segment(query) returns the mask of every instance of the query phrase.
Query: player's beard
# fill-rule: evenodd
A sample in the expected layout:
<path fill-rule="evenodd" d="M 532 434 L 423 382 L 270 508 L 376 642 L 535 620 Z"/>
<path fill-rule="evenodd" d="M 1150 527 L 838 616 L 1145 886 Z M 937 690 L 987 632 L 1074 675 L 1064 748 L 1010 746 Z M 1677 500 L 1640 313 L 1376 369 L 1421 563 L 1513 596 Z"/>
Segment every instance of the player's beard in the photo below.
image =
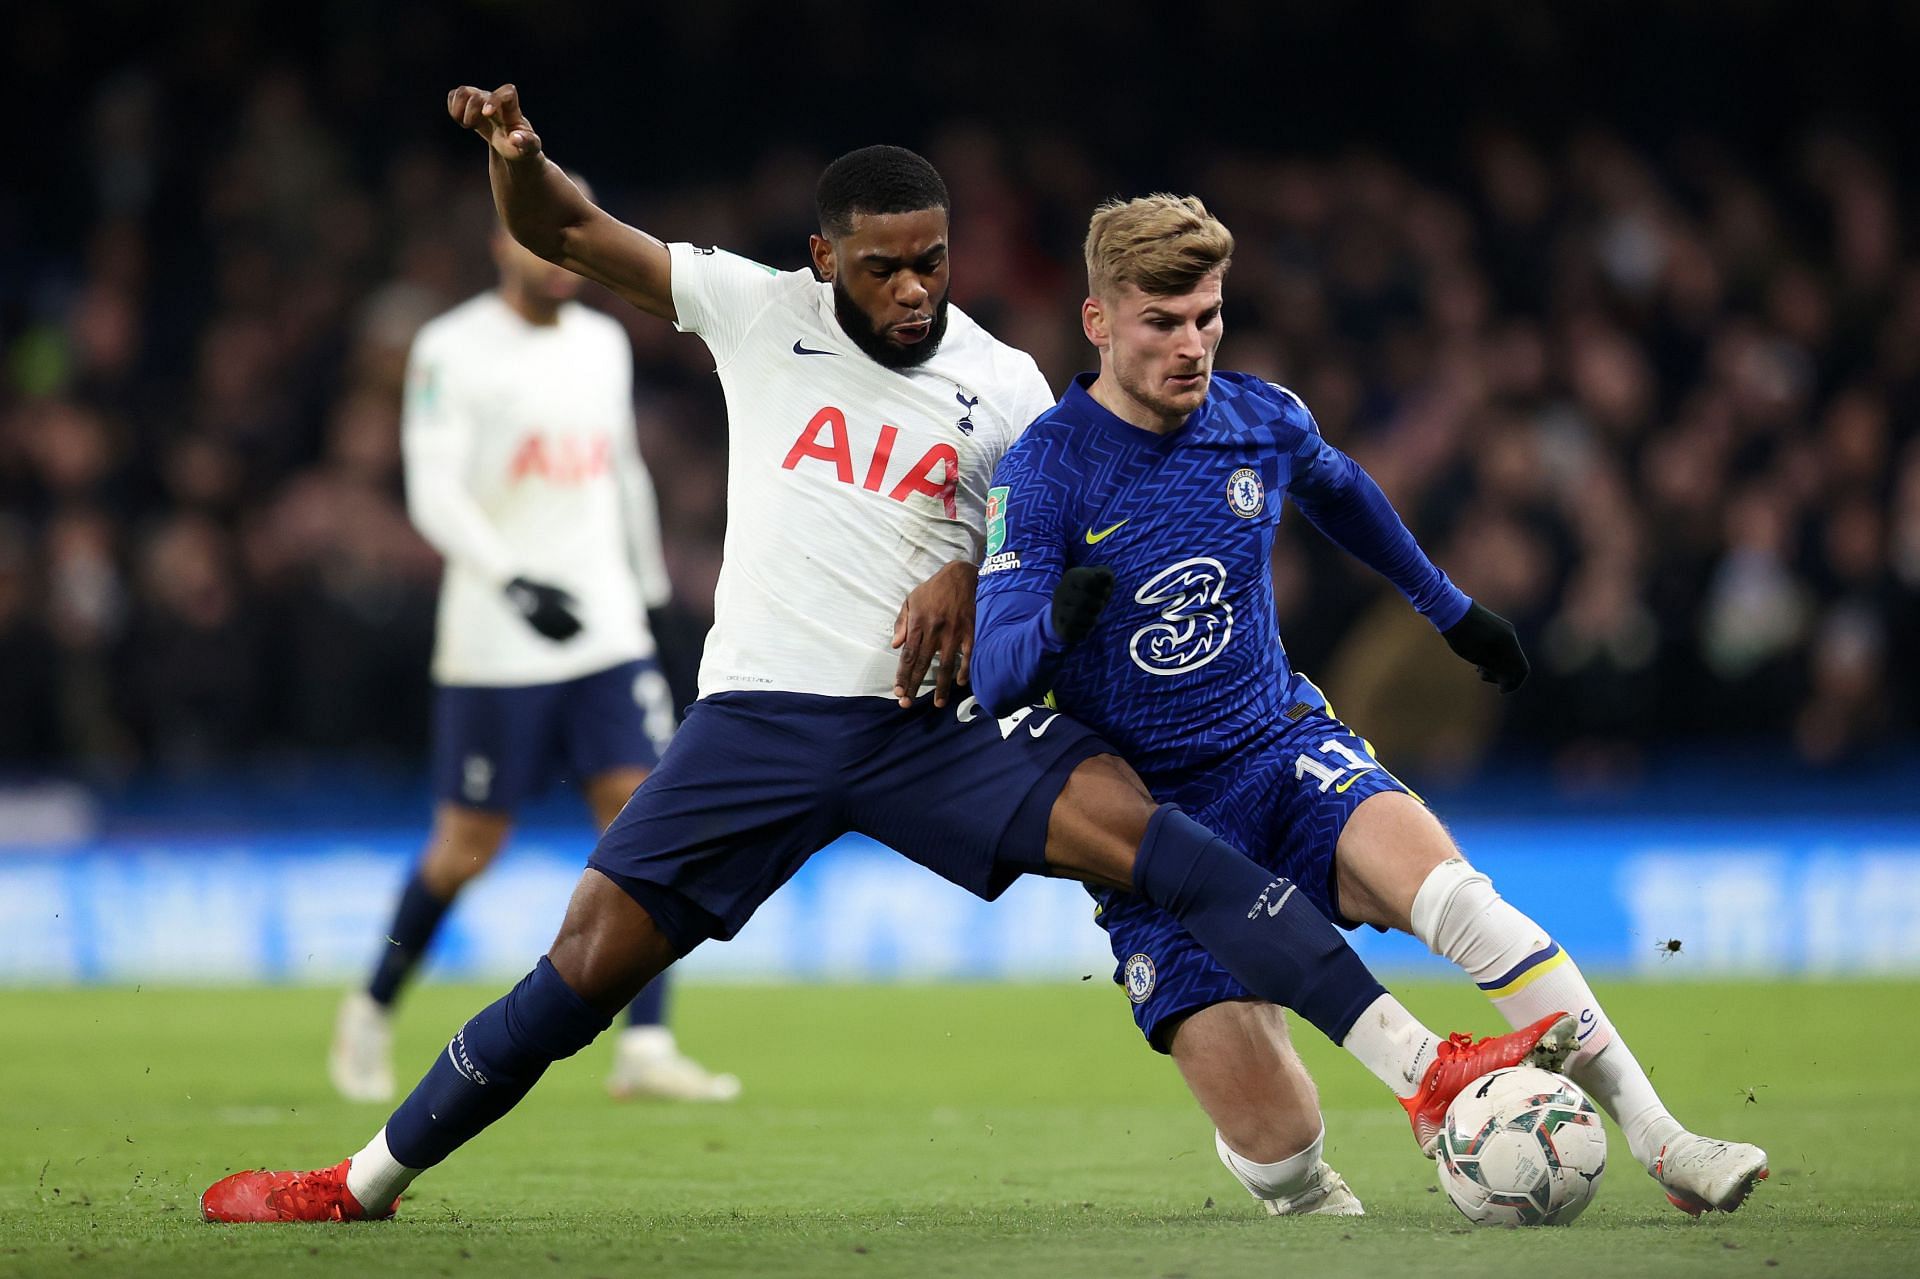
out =
<path fill-rule="evenodd" d="M 875 329 L 871 320 L 836 278 L 832 283 L 836 315 L 842 329 L 867 356 L 885 367 L 899 369 L 914 367 L 924 363 L 936 353 L 946 330 L 948 313 L 948 298 L 944 293 L 934 308 L 928 335 L 919 342 L 911 345 L 897 344 Z"/>
<path fill-rule="evenodd" d="M 1204 367 L 1201 371 L 1205 375 L 1198 389 L 1201 393 L 1200 398 L 1191 403 L 1185 403 L 1160 391 L 1158 383 L 1152 381 L 1135 366 L 1116 363 L 1114 370 L 1114 380 L 1127 396 L 1154 413 L 1170 421 L 1182 421 L 1193 413 L 1204 401 L 1205 392 L 1210 388 L 1211 367 Z"/>

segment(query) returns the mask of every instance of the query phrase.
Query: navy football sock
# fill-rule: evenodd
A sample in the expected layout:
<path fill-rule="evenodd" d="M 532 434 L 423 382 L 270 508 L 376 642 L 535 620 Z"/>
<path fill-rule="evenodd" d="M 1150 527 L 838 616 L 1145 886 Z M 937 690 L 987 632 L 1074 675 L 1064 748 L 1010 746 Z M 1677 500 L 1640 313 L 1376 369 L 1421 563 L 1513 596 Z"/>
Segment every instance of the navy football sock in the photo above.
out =
<path fill-rule="evenodd" d="M 1294 1010 L 1339 1045 L 1362 1012 L 1386 991 L 1330 922 L 1289 881 L 1255 864 L 1173 806 L 1164 804 L 1151 817 L 1134 866 L 1134 885 L 1142 897 L 1172 914 L 1239 982 L 1261 998 Z"/>
<path fill-rule="evenodd" d="M 367 988 L 368 995 L 383 1007 L 392 1006 L 401 986 L 423 957 L 438 927 L 451 905 L 451 900 L 440 900 L 429 891 L 420 870 L 416 867 L 402 894 L 386 938 L 386 943 Z"/>
<path fill-rule="evenodd" d="M 513 1108 L 552 1063 L 577 1053 L 609 1026 L 611 1019 L 595 1011 L 568 986 L 545 956 L 511 992 L 470 1019 L 386 1123 L 385 1137 L 394 1159 L 409 1169 L 429 1168 Z"/>
<path fill-rule="evenodd" d="M 652 980 L 630 1004 L 627 1011 L 628 1025 L 634 1027 L 659 1026 L 664 1025 L 669 982 L 669 974 L 664 972 Z"/>

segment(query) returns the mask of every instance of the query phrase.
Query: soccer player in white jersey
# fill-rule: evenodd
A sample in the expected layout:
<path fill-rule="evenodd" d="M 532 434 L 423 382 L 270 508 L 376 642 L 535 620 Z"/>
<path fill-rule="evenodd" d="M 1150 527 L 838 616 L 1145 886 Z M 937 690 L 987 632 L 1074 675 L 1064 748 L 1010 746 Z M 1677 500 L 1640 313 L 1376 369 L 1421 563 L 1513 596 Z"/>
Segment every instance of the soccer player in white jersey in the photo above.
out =
<path fill-rule="evenodd" d="M 394 1094 L 389 1013 L 460 890 L 496 859 L 519 806 L 563 774 L 575 780 L 599 831 L 606 828 L 655 764 L 672 732 L 673 708 L 646 615 L 670 600 L 653 485 L 638 451 L 632 405 L 632 357 L 626 333 L 614 319 L 574 301 L 583 281 L 496 231 L 491 245 L 500 283 L 423 326 L 411 349 L 402 429 L 408 506 L 415 525 L 445 558 L 433 666 L 436 693 L 432 770 L 436 809 L 430 840 L 401 894 L 370 981 L 341 1003 L 328 1070 L 337 1091 L 352 1101 L 387 1101 Z M 679 1051 L 663 1017 L 668 979 L 664 973 L 631 1002 L 607 1086 L 614 1095 L 725 1102 L 738 1095 L 737 1078 L 709 1072 Z"/>
<path fill-rule="evenodd" d="M 1292 1009 L 1346 1049 L 1396 1095 L 1429 1155 L 1447 1104 L 1472 1079 L 1520 1061 L 1555 1066 L 1573 1049 L 1574 1020 L 1562 1012 L 1482 1043 L 1434 1036 L 1377 982 L 1331 924 L 1299 893 L 1169 805 L 1157 805 L 1111 747 L 1079 723 L 1039 705 L 994 718 L 953 690 L 964 681 L 990 472 L 1011 441 L 1053 398 L 1030 357 L 1002 345 L 948 302 L 948 190 L 930 164 L 900 147 L 867 147 L 837 159 L 820 178 L 810 271 L 777 271 L 716 250 L 661 242 L 597 209 L 548 159 L 511 86 L 451 92 L 449 114 L 486 139 L 496 205 L 516 240 L 703 339 L 713 354 L 728 404 L 731 449 L 725 558 L 696 702 L 663 759 L 595 847 L 551 950 L 512 991 L 467 1021 L 370 1143 L 328 1170 L 236 1172 L 202 1194 L 202 1215 L 213 1221 L 354 1220 L 390 1216 L 404 1187 L 518 1103 L 549 1065 L 588 1045 L 644 984 L 705 939 L 725 940 L 820 847 L 856 830 L 989 900 L 1022 873 L 1064 875 L 1131 892 L 1167 911 L 1256 996 Z M 1301 1164 L 1302 1210 L 1324 1205 L 1334 1187 Z"/>

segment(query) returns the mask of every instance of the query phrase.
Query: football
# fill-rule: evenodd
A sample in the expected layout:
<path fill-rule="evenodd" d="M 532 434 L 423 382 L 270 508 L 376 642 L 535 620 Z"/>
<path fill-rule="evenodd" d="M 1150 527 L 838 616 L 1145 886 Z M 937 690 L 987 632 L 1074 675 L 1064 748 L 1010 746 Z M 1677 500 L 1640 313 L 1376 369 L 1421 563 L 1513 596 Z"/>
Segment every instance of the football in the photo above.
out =
<path fill-rule="evenodd" d="M 1566 1077 L 1530 1066 L 1492 1072 L 1462 1091 L 1449 1108 L 1436 1153 L 1438 1183 L 1461 1213 L 1476 1225 L 1509 1227 L 1568 1224 L 1578 1217 L 1593 1199 L 1606 1164 L 1606 1139 L 1600 1115 L 1585 1094 Z"/>

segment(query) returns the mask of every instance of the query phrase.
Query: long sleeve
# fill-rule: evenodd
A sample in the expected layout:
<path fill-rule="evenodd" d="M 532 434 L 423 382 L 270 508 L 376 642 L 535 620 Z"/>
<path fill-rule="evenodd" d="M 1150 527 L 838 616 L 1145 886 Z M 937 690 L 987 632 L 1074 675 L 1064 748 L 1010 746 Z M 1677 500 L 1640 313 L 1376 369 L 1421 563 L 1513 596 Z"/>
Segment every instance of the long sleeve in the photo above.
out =
<path fill-rule="evenodd" d="M 639 452 L 634 423 L 630 420 L 616 441 L 613 453 L 615 477 L 618 485 L 623 526 L 626 533 L 630 561 L 635 573 L 642 605 L 650 610 L 662 607 L 672 598 L 672 587 L 663 554 L 656 490 Z"/>
<path fill-rule="evenodd" d="M 416 529 L 448 560 L 470 568 L 496 586 L 503 586 L 517 574 L 511 551 L 471 495 L 466 482 L 473 444 L 473 429 L 430 346 L 417 340 L 409 356 L 402 439 L 407 510 Z"/>
<path fill-rule="evenodd" d="M 981 568 L 970 679 L 974 695 L 997 716 L 1042 699 L 1049 690 L 1067 651 L 1050 629 L 1052 594 L 1066 566 L 1065 511 L 1070 486 L 1064 482 L 1059 463 L 1048 464 L 1058 433 L 1035 429 L 1015 443 L 996 468 L 988 502 L 986 555 Z"/>
<path fill-rule="evenodd" d="M 981 597 L 976 617 L 976 638 L 969 669 L 973 693 L 995 716 L 1004 716 L 1020 706 L 1037 703 L 1046 697 L 1066 649 L 1053 633 L 1050 618 L 1052 597 L 1027 590 L 1005 590 Z"/>
<path fill-rule="evenodd" d="M 1288 493 L 1306 516 L 1329 539 L 1392 582 L 1437 629 L 1446 630 L 1463 618 L 1472 601 L 1428 558 L 1376 482 L 1355 461 L 1329 443 L 1314 428 L 1305 430 L 1294 452 L 1294 470 Z"/>

